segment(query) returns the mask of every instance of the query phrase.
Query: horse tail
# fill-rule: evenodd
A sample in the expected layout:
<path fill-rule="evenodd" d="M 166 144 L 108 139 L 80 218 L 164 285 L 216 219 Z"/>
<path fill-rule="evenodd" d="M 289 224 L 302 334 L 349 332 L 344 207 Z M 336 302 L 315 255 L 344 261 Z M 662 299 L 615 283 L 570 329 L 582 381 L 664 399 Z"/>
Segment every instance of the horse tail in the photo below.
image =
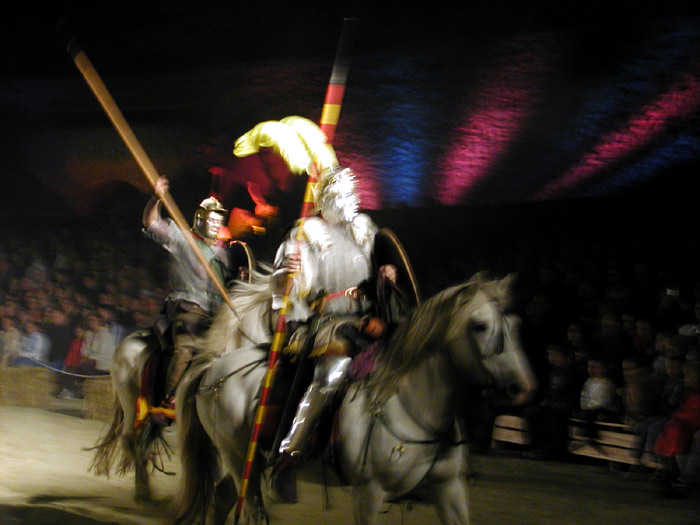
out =
<path fill-rule="evenodd" d="M 133 465 L 133 459 L 127 454 L 121 453 L 120 442 L 121 431 L 124 423 L 124 413 L 115 393 L 113 400 L 113 404 L 111 420 L 109 427 L 93 447 L 84 448 L 83 450 L 90 451 L 94 450 L 95 454 L 87 470 L 92 472 L 98 476 L 104 476 L 109 477 L 115 460 L 121 454 L 121 463 L 118 469 L 118 473 L 123 473 L 129 470 Z"/>
<path fill-rule="evenodd" d="M 207 510 L 213 501 L 217 468 L 216 449 L 201 422 L 198 415 L 196 404 L 196 397 L 201 379 L 202 369 L 184 377 L 177 395 L 180 400 L 177 418 L 179 433 L 179 443 L 181 467 L 181 477 L 178 496 L 174 501 L 174 523 L 195 523 L 204 522 Z"/>

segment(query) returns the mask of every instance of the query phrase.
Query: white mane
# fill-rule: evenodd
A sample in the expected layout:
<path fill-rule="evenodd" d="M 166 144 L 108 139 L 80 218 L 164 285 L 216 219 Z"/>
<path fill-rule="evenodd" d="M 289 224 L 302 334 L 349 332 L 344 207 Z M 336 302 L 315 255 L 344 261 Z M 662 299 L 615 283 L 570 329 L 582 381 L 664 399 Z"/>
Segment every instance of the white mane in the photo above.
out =
<path fill-rule="evenodd" d="M 270 283 L 271 274 L 268 268 L 263 266 L 264 272 L 253 270 L 251 282 L 238 281 L 230 288 L 229 297 L 233 307 L 223 304 L 219 307 L 215 315 L 211 326 L 198 343 L 198 360 L 210 360 L 249 343 L 262 343 L 271 336 L 268 324 L 271 294 Z"/>

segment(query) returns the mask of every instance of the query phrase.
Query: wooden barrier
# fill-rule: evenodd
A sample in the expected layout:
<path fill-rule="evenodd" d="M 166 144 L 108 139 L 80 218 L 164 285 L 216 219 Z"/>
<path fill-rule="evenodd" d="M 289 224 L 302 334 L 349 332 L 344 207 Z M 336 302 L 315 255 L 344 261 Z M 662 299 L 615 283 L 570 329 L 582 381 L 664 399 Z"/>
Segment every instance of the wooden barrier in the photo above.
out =
<path fill-rule="evenodd" d="M 632 427 L 618 423 L 596 422 L 596 435 L 592 443 L 586 442 L 584 432 L 586 423 L 582 420 L 569 418 L 568 437 L 569 450 L 571 454 L 621 463 L 634 464 L 638 462 L 633 453 L 637 439 L 633 432 Z M 496 417 L 494 421 L 492 433 L 492 448 L 502 448 L 504 443 L 508 443 L 525 446 L 529 446 L 530 442 L 529 427 L 527 420 L 519 416 L 502 414 Z M 645 453 L 641 460 L 642 465 L 653 468 L 658 466 L 650 454 Z"/>

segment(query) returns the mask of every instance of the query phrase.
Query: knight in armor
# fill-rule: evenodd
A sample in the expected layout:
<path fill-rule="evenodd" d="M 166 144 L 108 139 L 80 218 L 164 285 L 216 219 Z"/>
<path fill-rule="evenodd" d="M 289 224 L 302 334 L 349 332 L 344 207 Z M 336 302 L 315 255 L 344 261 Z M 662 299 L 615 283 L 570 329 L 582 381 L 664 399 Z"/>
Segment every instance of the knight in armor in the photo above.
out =
<path fill-rule="evenodd" d="M 169 325 L 172 338 L 173 351 L 165 383 L 165 399 L 161 407 L 173 410 L 175 390 L 195 351 L 194 341 L 210 324 L 212 316 L 222 299 L 211 279 L 182 232 L 172 219 L 161 217 L 161 200 L 169 189 L 169 180 L 162 176 L 157 179 L 154 189 L 154 194 L 145 207 L 142 220 L 145 234 L 169 252 L 169 279 L 170 291 L 162 310 L 162 323 L 157 322 L 155 328 L 164 346 L 170 346 L 162 338 Z M 195 213 L 192 234 L 200 250 L 222 283 L 226 283 L 231 277 L 231 262 L 227 243 L 218 239 L 219 230 L 224 223 L 227 210 L 212 196 L 202 201 Z M 161 423 L 168 423 L 167 418 L 157 416 Z"/>
<path fill-rule="evenodd" d="M 287 312 L 287 326 L 290 337 L 286 351 L 296 351 L 308 337 L 315 337 L 310 355 L 315 360 L 313 378 L 299 404 L 290 430 L 280 444 L 278 460 L 274 470 L 273 485 L 279 499 L 288 502 L 296 502 L 296 487 L 292 468 L 301 458 L 305 445 L 321 414 L 344 383 L 353 354 L 353 338 L 348 336 L 348 325 L 367 330 L 371 326 L 371 337 L 380 337 L 385 330 L 386 323 L 377 317 L 376 290 L 396 285 L 397 268 L 390 264 L 377 267 L 373 255 L 377 227 L 368 215 L 358 213 L 359 202 L 356 190 L 356 177 L 350 169 L 335 168 L 321 175 L 314 200 L 316 216 L 307 219 L 291 230 L 277 251 L 273 271 L 273 309 L 281 308 L 285 282 L 289 271 L 294 274 Z M 318 315 L 320 320 L 316 334 L 309 334 L 311 324 L 306 323 L 314 315 Z"/>

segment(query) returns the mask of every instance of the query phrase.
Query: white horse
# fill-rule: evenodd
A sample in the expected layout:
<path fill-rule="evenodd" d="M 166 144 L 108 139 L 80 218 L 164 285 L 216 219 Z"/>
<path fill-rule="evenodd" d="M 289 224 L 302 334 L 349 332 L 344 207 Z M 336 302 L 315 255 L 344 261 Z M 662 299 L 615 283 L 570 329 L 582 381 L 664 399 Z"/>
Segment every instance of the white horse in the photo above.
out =
<path fill-rule="evenodd" d="M 152 353 L 160 346 L 152 330 L 139 330 L 128 335 L 116 348 L 110 371 L 114 395 L 111 420 L 107 429 L 92 448 L 95 452 L 90 468 L 95 474 L 109 476 L 114 468 L 117 475 L 123 475 L 133 468 L 135 472 L 135 498 L 141 500 L 149 500 L 151 496 L 149 484 L 149 468 L 164 471 L 162 454 L 169 454 L 169 447 L 162 434 L 163 427 L 146 419 L 143 425 L 135 427 L 137 404 L 144 367 Z M 238 302 L 234 310 L 223 304 L 219 309 L 208 335 L 218 341 L 225 336 L 228 345 L 220 348 L 221 351 L 247 344 L 260 344 L 269 340 L 270 330 L 266 322 L 270 316 L 268 285 L 266 281 L 262 283 L 255 279 L 253 284 L 246 283 L 245 294 L 241 295 L 236 290 L 237 281 L 230 291 L 230 297 Z M 220 333 L 221 327 L 226 327 L 225 335 Z"/>
<path fill-rule="evenodd" d="M 536 380 L 519 344 L 517 319 L 507 313 L 509 279 L 491 281 L 475 278 L 464 284 L 446 289 L 417 307 L 395 332 L 386 349 L 381 352 L 370 378 L 351 383 L 340 408 L 337 451 L 343 475 L 353 488 L 355 519 L 358 523 L 374 523 L 382 501 L 393 501 L 415 494 L 435 504 L 442 523 L 468 523 L 466 437 L 457 422 L 456 403 L 467 387 L 499 388 L 508 393 L 515 404 L 527 400 L 536 387 Z M 175 521 L 183 523 L 204 520 L 211 511 L 214 523 L 224 523 L 235 502 L 266 366 L 267 351 L 249 344 L 222 354 L 208 359 L 204 350 L 200 364 L 190 369 L 180 386 L 178 412 L 182 472 Z M 243 515 L 255 524 L 266 518 L 260 483 L 264 463 L 260 454 L 251 470 Z"/>

